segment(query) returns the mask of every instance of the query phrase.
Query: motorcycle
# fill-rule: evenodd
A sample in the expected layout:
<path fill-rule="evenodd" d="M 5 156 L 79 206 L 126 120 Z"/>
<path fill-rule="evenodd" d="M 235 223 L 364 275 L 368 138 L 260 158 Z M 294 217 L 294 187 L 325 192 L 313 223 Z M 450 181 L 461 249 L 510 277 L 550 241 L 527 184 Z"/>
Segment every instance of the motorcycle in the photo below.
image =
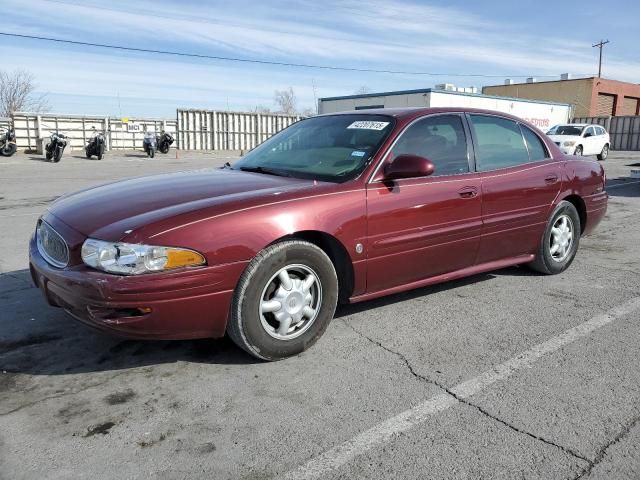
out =
<path fill-rule="evenodd" d="M 103 132 L 94 132 L 93 136 L 85 147 L 86 158 L 89 159 L 93 156 L 96 156 L 98 160 L 102 160 L 105 150 L 105 136 Z"/>
<path fill-rule="evenodd" d="M 144 150 L 150 158 L 154 158 L 157 147 L 157 138 L 154 132 L 146 132 L 143 141 L 143 146 Z"/>
<path fill-rule="evenodd" d="M 16 153 L 17 148 L 16 141 L 15 130 L 10 128 L 6 130 L 6 132 L 0 134 L 0 155 L 9 157 Z"/>
<path fill-rule="evenodd" d="M 162 131 L 160 135 L 157 138 L 157 143 L 159 151 L 164 154 L 168 153 L 170 146 L 174 141 L 174 139 L 172 135 L 166 132 Z"/>
<path fill-rule="evenodd" d="M 45 155 L 47 160 L 57 163 L 61 160 L 63 152 L 68 142 L 68 137 L 65 135 L 56 131 L 50 136 L 50 140 L 45 149 Z"/>

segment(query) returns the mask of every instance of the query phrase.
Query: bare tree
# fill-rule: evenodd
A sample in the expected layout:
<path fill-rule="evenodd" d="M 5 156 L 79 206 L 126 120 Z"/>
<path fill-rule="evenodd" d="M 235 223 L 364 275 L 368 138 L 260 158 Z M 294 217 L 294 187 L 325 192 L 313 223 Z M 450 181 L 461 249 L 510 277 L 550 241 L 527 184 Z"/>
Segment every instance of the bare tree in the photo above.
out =
<path fill-rule="evenodd" d="M 369 87 L 365 85 L 364 85 L 362 86 L 361 86 L 357 89 L 354 92 L 355 95 L 360 95 L 367 94 L 372 92 L 372 89 Z"/>
<path fill-rule="evenodd" d="M 307 107 L 300 112 L 300 115 L 303 117 L 310 117 L 316 115 L 316 110 L 310 107 Z"/>
<path fill-rule="evenodd" d="M 0 116 L 8 117 L 13 113 L 19 111 L 43 112 L 50 110 L 45 94 L 39 95 L 35 93 L 36 85 L 32 74 L 24 70 L 17 70 L 13 72 L 4 72 L 0 71 Z"/>
<path fill-rule="evenodd" d="M 254 107 L 253 112 L 256 113 L 266 114 L 267 113 L 271 113 L 271 109 L 270 108 L 263 105 L 258 105 Z"/>
<path fill-rule="evenodd" d="M 276 90 L 274 94 L 274 101 L 279 108 L 279 111 L 286 114 L 293 115 L 297 112 L 297 98 L 294 91 L 292 87 L 287 88 L 289 89 L 281 90 Z"/>

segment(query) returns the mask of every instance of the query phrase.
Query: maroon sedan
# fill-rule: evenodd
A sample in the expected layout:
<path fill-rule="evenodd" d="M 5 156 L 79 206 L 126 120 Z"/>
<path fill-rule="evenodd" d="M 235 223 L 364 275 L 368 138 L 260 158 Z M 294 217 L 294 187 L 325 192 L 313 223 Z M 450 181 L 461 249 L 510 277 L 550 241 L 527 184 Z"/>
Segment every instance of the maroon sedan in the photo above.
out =
<path fill-rule="evenodd" d="M 581 235 L 589 234 L 604 216 L 607 205 L 604 170 L 596 161 L 565 155 L 539 131 L 516 117 L 494 112 L 463 109 L 403 109 L 354 112 L 315 117 L 298 122 L 263 143 L 234 164 L 220 169 L 137 178 L 91 188 L 59 198 L 39 220 L 30 247 L 31 274 L 49 301 L 89 326 L 135 338 L 178 339 L 229 336 L 242 348 L 260 359 L 275 360 L 302 352 L 321 336 L 332 318 L 338 301 L 355 302 L 509 266 L 526 264 L 545 275 L 565 271 L 575 257 Z"/>

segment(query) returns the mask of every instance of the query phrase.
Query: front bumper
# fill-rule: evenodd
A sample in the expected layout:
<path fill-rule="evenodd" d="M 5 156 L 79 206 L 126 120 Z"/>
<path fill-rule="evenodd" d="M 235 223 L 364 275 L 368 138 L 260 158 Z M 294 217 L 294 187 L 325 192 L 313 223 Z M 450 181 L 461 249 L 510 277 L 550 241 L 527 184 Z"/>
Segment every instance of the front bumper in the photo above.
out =
<path fill-rule="evenodd" d="M 30 271 L 34 284 L 41 289 L 49 305 L 63 308 L 76 319 L 89 326 L 131 338 L 168 339 L 184 339 L 220 337 L 224 335 L 234 287 L 248 262 L 242 262 L 175 272 L 129 276 L 114 275 L 91 269 L 83 265 L 76 265 L 61 269 L 49 265 L 40 254 L 33 236 L 30 243 Z"/>

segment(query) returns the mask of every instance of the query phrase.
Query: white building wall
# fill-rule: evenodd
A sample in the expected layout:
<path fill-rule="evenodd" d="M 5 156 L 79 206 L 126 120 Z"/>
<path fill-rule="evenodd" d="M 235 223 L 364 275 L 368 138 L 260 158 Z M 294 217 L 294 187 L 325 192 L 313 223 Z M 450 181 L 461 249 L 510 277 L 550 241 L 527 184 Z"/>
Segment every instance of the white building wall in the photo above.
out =
<path fill-rule="evenodd" d="M 330 100 L 319 100 L 319 113 L 323 114 L 354 110 L 364 107 L 382 106 L 384 108 L 429 107 L 454 107 L 487 109 L 515 115 L 543 129 L 548 128 L 559 123 L 569 122 L 572 112 L 572 106 L 568 105 L 529 101 L 506 98 L 499 98 L 477 94 L 454 93 L 443 91 L 433 91 L 429 92 L 381 96 L 373 96 L 361 98 L 350 98 Z"/>
<path fill-rule="evenodd" d="M 462 95 L 443 92 L 431 92 L 430 107 L 454 107 L 475 108 L 493 110 L 514 115 L 519 117 L 542 129 L 549 128 L 556 124 L 569 122 L 572 110 L 571 105 L 553 104 L 529 101 L 520 101 L 508 98 L 502 99 L 478 95 Z"/>

